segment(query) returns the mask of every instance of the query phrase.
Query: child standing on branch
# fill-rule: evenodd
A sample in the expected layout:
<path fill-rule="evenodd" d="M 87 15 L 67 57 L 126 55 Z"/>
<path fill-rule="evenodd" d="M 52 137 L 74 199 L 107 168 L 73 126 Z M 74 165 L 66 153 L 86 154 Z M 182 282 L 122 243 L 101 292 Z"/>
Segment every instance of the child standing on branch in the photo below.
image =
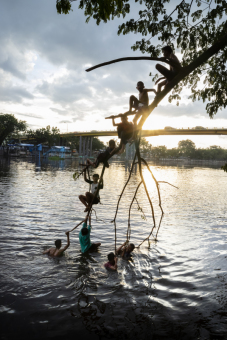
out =
<path fill-rule="evenodd" d="M 80 195 L 79 197 L 80 201 L 84 204 L 86 208 L 83 212 L 87 212 L 89 210 L 89 206 L 91 205 L 100 203 L 100 199 L 99 192 L 100 189 L 103 189 L 103 180 L 100 181 L 100 183 L 98 182 L 99 178 L 99 176 L 98 174 L 94 174 L 93 177 L 93 181 L 87 179 L 86 174 L 86 168 L 84 171 L 84 181 L 90 184 L 91 192 L 86 192 L 85 197 L 84 195 Z M 98 185 L 99 183 L 99 187 L 98 189 Z M 97 195 L 96 193 L 97 190 Z"/>
<path fill-rule="evenodd" d="M 170 46 L 166 46 L 162 48 L 163 56 L 165 57 L 160 58 L 160 60 L 165 62 L 166 60 L 170 65 L 170 69 L 168 69 L 162 65 L 158 64 L 156 64 L 156 68 L 164 77 L 159 78 L 156 82 L 155 84 L 158 84 L 157 93 L 157 94 L 161 92 L 161 88 L 169 83 L 179 72 L 181 68 L 181 65 L 177 57 L 173 54 L 173 50 Z M 159 82 L 160 80 L 164 80 L 160 83 Z"/>

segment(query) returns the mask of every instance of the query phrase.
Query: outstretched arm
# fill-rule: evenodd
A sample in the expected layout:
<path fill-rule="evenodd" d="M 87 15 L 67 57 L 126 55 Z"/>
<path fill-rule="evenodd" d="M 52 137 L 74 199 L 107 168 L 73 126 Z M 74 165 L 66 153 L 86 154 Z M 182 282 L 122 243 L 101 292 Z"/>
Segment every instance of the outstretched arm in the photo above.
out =
<path fill-rule="evenodd" d="M 123 243 L 116 251 L 116 255 L 118 255 L 119 251 L 123 248 L 122 247 L 126 245 L 127 241 Z"/>
<path fill-rule="evenodd" d="M 117 124 L 115 122 L 115 118 L 112 118 L 112 122 L 113 126 L 117 126 Z"/>
<path fill-rule="evenodd" d="M 157 91 L 154 89 L 143 89 L 147 92 L 154 92 L 156 95 Z"/>
<path fill-rule="evenodd" d="M 69 235 L 69 231 L 65 233 L 67 236 L 67 244 L 64 248 L 60 249 L 61 254 L 63 252 L 69 247 L 70 243 Z"/>

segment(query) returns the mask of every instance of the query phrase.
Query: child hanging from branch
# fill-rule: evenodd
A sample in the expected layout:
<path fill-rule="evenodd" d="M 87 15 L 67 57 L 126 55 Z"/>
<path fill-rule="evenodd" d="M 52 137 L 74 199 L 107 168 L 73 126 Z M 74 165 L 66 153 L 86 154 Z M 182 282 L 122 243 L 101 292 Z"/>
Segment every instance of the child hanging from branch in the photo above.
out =
<path fill-rule="evenodd" d="M 128 118 L 126 115 L 122 114 L 121 119 L 121 123 L 115 123 L 114 116 L 112 119 L 113 126 L 117 126 L 118 137 L 121 139 L 120 145 L 118 146 L 119 152 L 118 150 L 118 154 L 122 154 L 124 152 L 125 146 L 130 138 L 132 137 L 133 133 L 133 123 L 129 122 L 128 123 Z"/>
<path fill-rule="evenodd" d="M 84 212 L 87 212 L 89 208 L 90 204 L 96 204 L 100 203 L 100 199 L 99 192 L 100 189 L 103 189 L 103 181 L 101 178 L 100 185 L 99 182 L 99 174 L 94 174 L 93 177 L 93 181 L 87 179 L 86 174 L 86 168 L 84 171 L 84 178 L 85 182 L 89 183 L 90 185 L 91 192 L 86 192 L 85 197 L 84 195 L 80 195 L 79 197 L 80 201 L 84 204 L 86 208 L 85 208 Z M 96 195 L 96 193 L 97 189 L 98 191 Z M 98 184 L 99 184 L 99 188 L 98 189 Z"/>
<path fill-rule="evenodd" d="M 134 126 L 133 132 L 133 136 L 131 137 L 130 141 L 134 139 L 135 135 L 135 132 L 137 128 L 137 122 L 138 120 L 145 111 L 149 104 L 149 101 L 148 92 L 152 92 L 156 93 L 156 90 L 152 89 L 146 89 L 143 82 L 141 81 L 140 80 L 137 84 L 137 87 L 136 87 L 139 92 L 139 99 L 137 99 L 134 95 L 130 96 L 129 103 L 129 112 L 133 112 L 131 108 L 135 108 L 135 112 L 136 112 L 135 116 L 133 120 Z"/>
<path fill-rule="evenodd" d="M 111 158 L 112 154 L 113 154 L 117 153 L 114 151 L 116 150 L 115 147 L 116 147 L 115 142 L 114 140 L 110 140 L 109 143 L 109 147 L 103 152 L 99 153 L 99 154 L 96 160 L 93 162 L 89 159 L 87 159 L 87 166 L 94 166 L 92 167 L 97 168 L 101 162 L 102 163 L 104 164 L 106 168 L 110 168 L 109 167 L 108 159 Z"/>
<path fill-rule="evenodd" d="M 91 229 L 91 215 L 89 215 L 89 224 L 87 227 L 87 223 L 88 215 L 85 219 L 82 227 L 79 234 L 79 239 L 82 253 L 84 253 L 88 251 L 92 252 L 97 251 L 97 248 L 102 244 L 100 243 L 91 243 L 90 237 Z"/>
<path fill-rule="evenodd" d="M 171 47 L 167 45 L 161 49 L 164 57 L 160 58 L 160 61 L 168 62 L 170 66 L 170 69 L 168 69 L 164 66 L 159 64 L 156 64 L 156 68 L 164 77 L 159 78 L 156 82 L 156 86 L 158 83 L 157 92 L 155 93 L 159 94 L 161 91 L 162 87 L 167 85 L 179 72 L 181 68 L 181 65 L 178 59 L 173 53 L 173 51 Z M 160 83 L 159 82 L 160 80 L 164 80 Z"/>

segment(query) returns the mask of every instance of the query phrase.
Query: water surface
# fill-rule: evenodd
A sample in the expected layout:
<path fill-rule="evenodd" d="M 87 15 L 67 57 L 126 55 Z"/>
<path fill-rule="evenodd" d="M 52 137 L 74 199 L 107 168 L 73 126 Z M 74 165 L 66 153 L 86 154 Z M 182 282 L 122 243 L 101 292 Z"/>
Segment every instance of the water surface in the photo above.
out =
<path fill-rule="evenodd" d="M 63 257 L 59 259 L 54 259 L 42 254 L 43 250 L 53 246 L 55 239 L 61 238 L 64 245 L 66 241 L 65 232 L 72 228 L 84 218 L 84 208 L 78 200 L 78 195 L 87 191 L 88 187 L 82 178 L 75 182 L 72 176 L 78 165 L 75 161 L 50 161 L 6 160 L 0 157 L 0 204 L 1 276 L 0 293 L 1 339 L 42 338 L 57 339 L 65 335 L 67 339 L 83 338 L 102 339 L 206 339 L 226 339 L 227 333 L 227 203 L 226 199 L 227 185 L 227 174 L 217 168 L 205 167 L 167 166 L 149 163 L 158 181 L 167 181 L 180 188 L 175 188 L 166 184 L 160 184 L 163 208 L 165 213 L 157 242 L 152 238 L 134 251 L 131 261 L 119 259 L 118 272 L 107 272 L 103 266 L 107 259 L 107 254 L 114 249 L 114 227 L 112 223 L 118 198 L 129 173 L 129 164 L 122 162 L 112 162 L 104 177 L 104 188 L 100 193 L 102 204 L 96 206 L 97 220 L 93 217 L 91 240 L 103 243 L 98 252 L 84 255 L 80 251 L 78 238 L 79 228 L 70 234 L 71 244 Z M 142 219 L 136 203 L 132 205 L 131 240 L 137 247 L 149 233 L 153 225 L 149 204 L 142 186 L 137 195 L 138 201 L 144 212 L 147 220 Z M 134 171 L 131 180 L 120 205 L 117 222 L 117 244 L 121 245 L 126 240 L 128 209 L 135 189 L 140 181 L 138 172 Z M 147 170 L 143 171 L 154 206 L 157 222 L 160 216 L 156 189 Z M 101 167 L 96 172 L 101 173 Z"/>

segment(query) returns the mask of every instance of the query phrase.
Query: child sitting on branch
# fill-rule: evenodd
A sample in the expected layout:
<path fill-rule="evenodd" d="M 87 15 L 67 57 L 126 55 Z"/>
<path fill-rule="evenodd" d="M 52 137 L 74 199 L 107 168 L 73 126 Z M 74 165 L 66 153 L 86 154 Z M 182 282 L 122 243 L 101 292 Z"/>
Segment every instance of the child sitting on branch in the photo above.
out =
<path fill-rule="evenodd" d="M 137 87 L 136 87 L 139 92 L 139 99 L 132 95 L 129 100 L 129 112 L 133 112 L 131 108 L 135 108 L 135 112 L 136 112 L 135 116 L 133 120 L 134 126 L 134 132 L 132 138 L 131 136 L 131 141 L 134 137 L 134 136 L 137 126 L 137 122 L 138 120 L 145 111 L 149 104 L 149 101 L 148 92 L 152 92 L 156 93 L 156 90 L 152 89 L 146 89 L 143 82 L 141 81 L 140 80 L 137 84 Z"/>
<path fill-rule="evenodd" d="M 86 174 L 86 168 L 84 171 L 84 181 L 90 184 L 91 192 L 86 192 L 85 197 L 84 195 L 80 195 L 79 197 L 80 201 L 84 204 L 86 208 L 85 208 L 84 212 L 86 212 L 89 210 L 89 206 L 91 205 L 100 203 L 100 199 L 99 192 L 100 189 L 103 189 L 103 180 L 100 181 L 100 183 L 98 182 L 99 178 L 99 176 L 98 174 L 94 174 L 93 177 L 93 181 L 87 179 Z M 99 188 L 98 186 L 99 183 Z M 97 194 L 96 192 L 97 190 Z"/>
<path fill-rule="evenodd" d="M 155 84 L 158 84 L 157 90 L 157 94 L 161 92 L 161 88 L 169 83 L 179 72 L 181 68 L 181 65 L 178 59 L 173 53 L 173 51 L 171 47 L 167 45 L 168 46 L 166 46 L 162 48 L 163 56 L 165 57 L 160 58 L 161 61 L 168 62 L 170 66 L 170 69 L 168 69 L 164 66 L 159 64 L 156 64 L 156 68 L 164 77 L 159 78 L 156 82 Z M 160 83 L 159 82 L 160 80 L 164 80 Z"/>

